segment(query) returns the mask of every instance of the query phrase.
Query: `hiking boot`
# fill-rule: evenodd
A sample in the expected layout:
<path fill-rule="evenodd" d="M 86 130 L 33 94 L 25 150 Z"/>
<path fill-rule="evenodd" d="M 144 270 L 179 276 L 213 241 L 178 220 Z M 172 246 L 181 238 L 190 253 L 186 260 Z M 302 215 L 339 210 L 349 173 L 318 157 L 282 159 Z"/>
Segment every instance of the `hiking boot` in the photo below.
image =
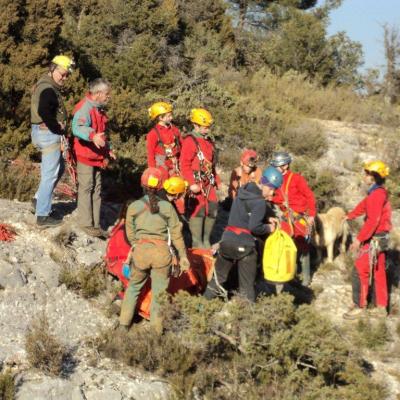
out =
<path fill-rule="evenodd" d="M 359 307 L 355 305 L 354 305 L 345 313 L 343 314 L 343 318 L 349 320 L 353 320 L 365 317 L 366 315 L 366 309 L 364 308 Z"/>
<path fill-rule="evenodd" d="M 369 316 L 373 318 L 382 318 L 382 319 L 387 317 L 387 312 L 386 308 L 381 306 L 378 306 L 369 310 L 368 311 Z"/>
<path fill-rule="evenodd" d="M 88 235 L 93 237 L 106 239 L 108 235 L 106 231 L 105 233 L 101 228 L 89 226 L 90 227 L 83 227 L 82 230 Z"/>
<path fill-rule="evenodd" d="M 50 216 L 37 216 L 37 218 L 36 222 L 37 226 L 41 228 L 45 228 L 54 227 L 59 225 L 62 224 L 63 221 L 60 219 L 56 219 Z"/>

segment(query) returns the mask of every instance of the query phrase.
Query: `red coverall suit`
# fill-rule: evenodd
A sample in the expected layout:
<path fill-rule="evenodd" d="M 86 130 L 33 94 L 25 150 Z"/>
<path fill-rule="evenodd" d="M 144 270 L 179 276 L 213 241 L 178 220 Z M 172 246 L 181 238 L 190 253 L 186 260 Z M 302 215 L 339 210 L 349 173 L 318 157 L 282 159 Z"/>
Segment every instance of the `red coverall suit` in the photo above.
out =
<path fill-rule="evenodd" d="M 156 124 L 149 132 L 146 137 L 148 167 L 162 167 L 167 171 L 169 176 L 179 175 L 179 167 L 178 163 L 182 141 L 181 135 L 178 128 L 173 125 L 166 127 L 159 124 Z"/>
<path fill-rule="evenodd" d="M 369 287 L 370 271 L 370 244 L 374 235 L 388 233 L 391 229 L 391 208 L 386 189 L 382 187 L 374 185 L 369 191 L 367 197 L 362 200 L 352 211 L 347 214 L 347 218 L 351 220 L 363 215 L 365 215 L 365 221 L 357 236 L 361 244 L 358 256 L 355 262 L 355 267 L 358 277 L 358 281 L 353 281 L 353 301 L 360 307 L 366 307 Z M 376 261 L 373 266 L 373 274 L 375 287 L 376 305 L 382 307 L 387 307 L 388 303 L 388 297 L 385 264 L 385 252 L 378 252 L 376 255 Z"/>
<path fill-rule="evenodd" d="M 303 283 L 309 283 L 310 277 L 310 263 L 309 256 L 310 246 L 307 239 L 310 234 L 310 227 L 305 216 L 316 217 L 316 203 L 314 194 L 308 185 L 304 177 L 289 170 L 283 176 L 283 183 L 281 187 L 275 191 L 272 202 L 279 206 L 283 213 L 284 219 L 281 223 L 281 228 L 292 237 L 296 245 L 302 266 L 303 278 Z"/>
<path fill-rule="evenodd" d="M 216 189 L 220 183 L 220 180 L 216 173 L 214 165 L 215 150 L 213 142 L 207 138 L 198 134 L 193 134 L 186 136 L 183 140 L 180 159 L 180 167 L 183 178 L 188 181 L 189 185 L 197 184 L 201 187 L 201 191 L 195 195 L 193 192 L 187 202 L 187 214 L 190 219 L 189 224 L 192 233 L 193 247 L 210 247 L 209 239 L 215 220 L 217 212 L 218 204 Z"/>

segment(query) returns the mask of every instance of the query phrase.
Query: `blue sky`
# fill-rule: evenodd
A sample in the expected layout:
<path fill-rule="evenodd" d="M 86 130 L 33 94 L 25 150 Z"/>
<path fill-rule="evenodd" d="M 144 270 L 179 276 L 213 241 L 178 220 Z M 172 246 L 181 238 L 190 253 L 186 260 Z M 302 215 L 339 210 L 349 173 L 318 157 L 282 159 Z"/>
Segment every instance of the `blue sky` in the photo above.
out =
<path fill-rule="evenodd" d="M 330 13 L 330 24 L 328 28 L 328 33 L 333 34 L 339 31 L 345 31 L 351 39 L 360 42 L 363 47 L 365 65 L 361 69 L 372 68 L 382 68 L 384 65 L 383 40 L 383 30 L 382 25 L 386 23 L 390 25 L 396 25 L 400 30 L 400 0 L 344 0 L 341 7 Z"/>

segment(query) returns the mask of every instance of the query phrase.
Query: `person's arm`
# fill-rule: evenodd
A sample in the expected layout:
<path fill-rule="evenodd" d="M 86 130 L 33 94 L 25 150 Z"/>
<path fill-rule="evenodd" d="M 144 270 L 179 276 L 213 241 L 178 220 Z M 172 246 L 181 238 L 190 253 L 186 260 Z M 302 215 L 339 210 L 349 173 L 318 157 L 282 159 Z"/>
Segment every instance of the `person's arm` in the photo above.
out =
<path fill-rule="evenodd" d="M 53 89 L 49 88 L 45 88 L 41 93 L 39 97 L 38 110 L 38 114 L 41 118 L 43 122 L 51 132 L 55 134 L 62 135 L 63 133 L 63 129 L 57 120 L 57 112 L 59 105 L 59 101 L 56 94 Z"/>
<path fill-rule="evenodd" d="M 315 217 L 316 215 L 316 202 L 314 194 L 308 184 L 306 180 L 303 176 L 299 175 L 298 174 L 297 183 L 300 193 L 306 198 L 308 215 L 311 217 Z"/>
<path fill-rule="evenodd" d="M 359 202 L 355 208 L 347 214 L 347 218 L 348 220 L 352 220 L 357 218 L 363 215 L 365 215 L 366 211 L 366 199 L 364 199 L 360 202 Z"/>
<path fill-rule="evenodd" d="M 248 228 L 254 236 L 262 236 L 266 234 L 271 233 L 271 225 L 264 223 L 267 207 L 266 200 L 261 200 L 256 201 L 255 200 L 251 206 L 251 210 Z"/>
<path fill-rule="evenodd" d="M 387 193 L 383 190 L 380 189 L 375 191 L 367 197 L 366 202 L 366 219 L 361 229 L 357 236 L 357 238 L 360 242 L 364 242 L 368 240 L 373 236 L 380 221 L 382 216 L 383 208 L 387 199 Z"/>
<path fill-rule="evenodd" d="M 153 129 L 151 130 L 150 130 L 146 137 L 147 158 L 148 167 L 156 167 L 155 154 L 156 146 L 157 148 L 158 139 L 155 131 Z"/>
<path fill-rule="evenodd" d="M 77 110 L 74 114 L 72 124 L 72 131 L 74 136 L 85 141 L 92 141 L 94 136 L 96 133 L 92 127 L 92 123 L 90 113 L 84 106 L 83 106 Z"/>
<path fill-rule="evenodd" d="M 168 226 L 171 238 L 173 244 L 177 250 L 180 258 L 187 257 L 186 253 L 186 249 L 182 233 L 182 224 L 179 219 L 178 215 L 174 207 L 169 203 L 168 212 Z"/>
<path fill-rule="evenodd" d="M 135 220 L 138 213 L 137 206 L 136 202 L 132 202 L 129 206 L 126 213 L 125 224 L 125 230 L 127 238 L 131 246 L 133 245 L 135 238 Z"/>
<path fill-rule="evenodd" d="M 192 168 L 192 164 L 193 160 L 196 155 L 196 147 L 192 138 L 189 137 L 184 139 L 181 152 L 180 159 L 180 164 L 181 172 L 183 177 L 189 184 L 189 186 L 196 184 Z"/>

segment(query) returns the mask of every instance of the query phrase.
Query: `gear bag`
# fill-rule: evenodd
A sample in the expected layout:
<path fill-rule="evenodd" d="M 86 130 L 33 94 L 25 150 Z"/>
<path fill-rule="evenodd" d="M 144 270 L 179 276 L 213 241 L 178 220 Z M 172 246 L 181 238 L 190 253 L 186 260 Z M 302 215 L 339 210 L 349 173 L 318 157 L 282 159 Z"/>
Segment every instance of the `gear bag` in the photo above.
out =
<path fill-rule="evenodd" d="M 280 229 L 276 229 L 276 231 L 269 236 L 265 243 L 263 255 L 263 267 L 264 279 L 273 283 L 284 283 L 293 279 L 296 272 L 296 264 L 297 250 L 296 246 L 291 238 L 287 233 Z"/>

